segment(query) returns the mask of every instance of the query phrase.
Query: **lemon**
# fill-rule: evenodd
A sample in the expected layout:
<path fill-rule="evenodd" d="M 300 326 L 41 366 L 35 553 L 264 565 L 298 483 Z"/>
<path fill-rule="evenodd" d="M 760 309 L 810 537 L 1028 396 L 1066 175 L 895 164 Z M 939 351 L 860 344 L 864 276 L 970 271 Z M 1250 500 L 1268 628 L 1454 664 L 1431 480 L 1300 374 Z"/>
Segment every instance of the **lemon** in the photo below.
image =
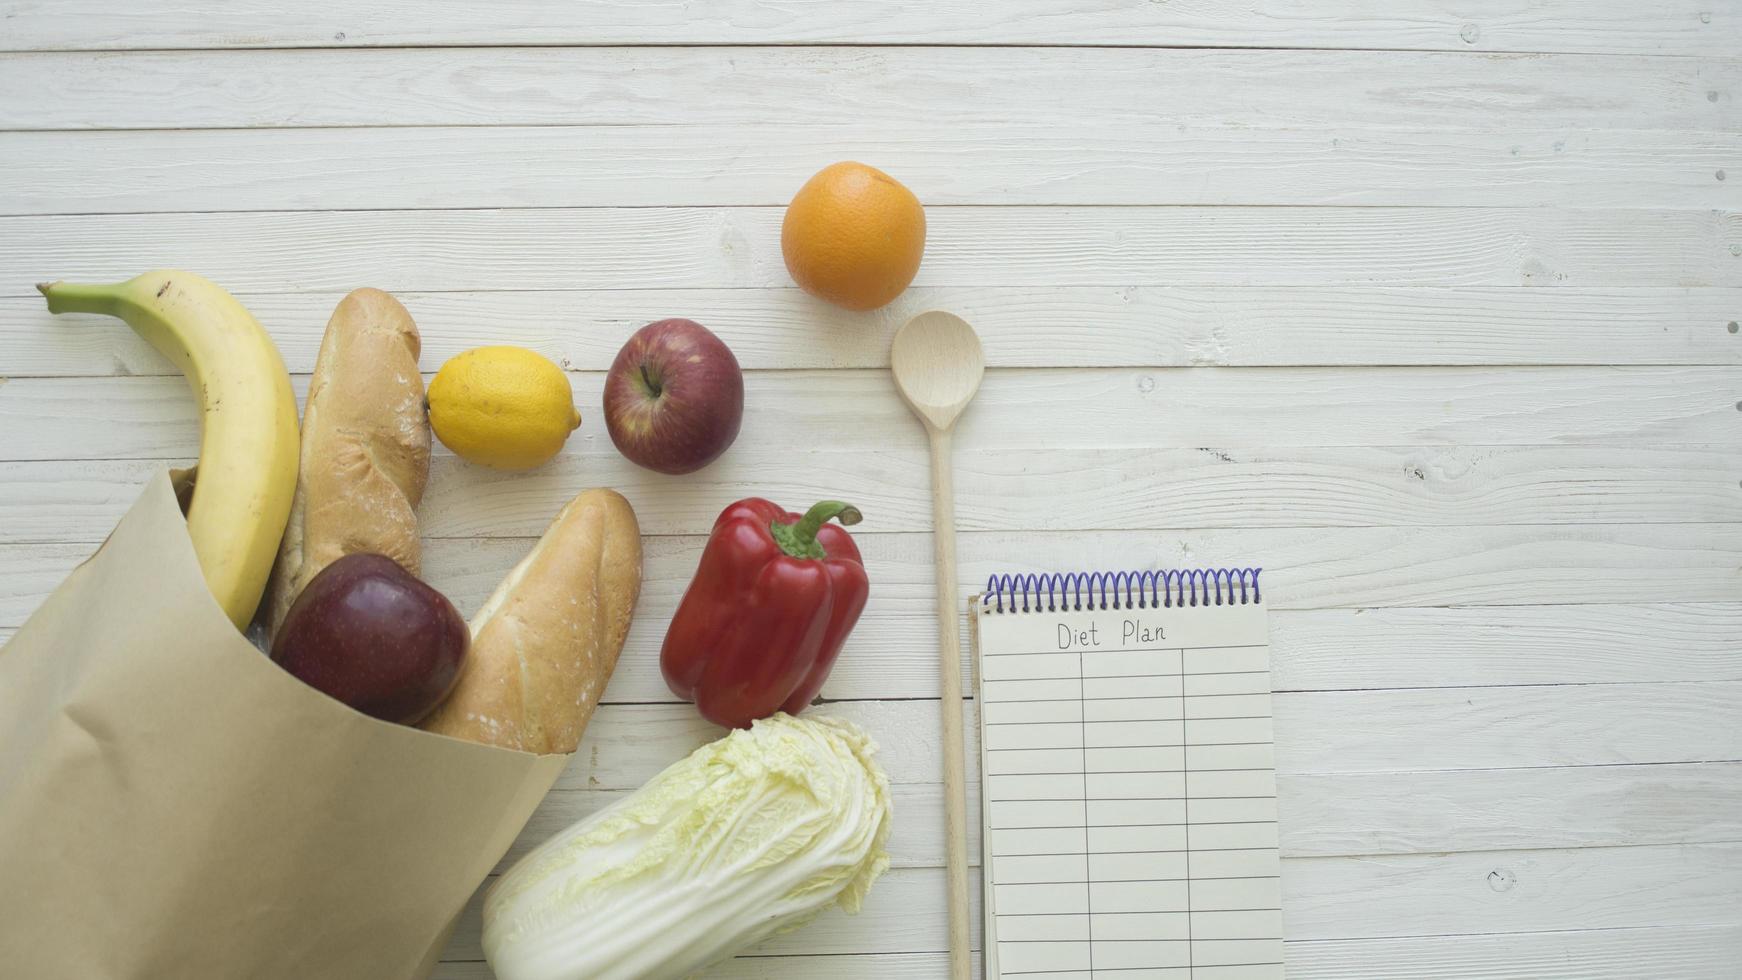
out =
<path fill-rule="evenodd" d="M 570 432 L 581 424 L 567 376 L 556 364 L 531 350 L 508 346 L 491 346 L 466 351 L 445 362 L 427 390 L 431 428 L 443 444 L 469 462 L 504 470 L 526 470 L 545 463 L 560 451 Z"/>

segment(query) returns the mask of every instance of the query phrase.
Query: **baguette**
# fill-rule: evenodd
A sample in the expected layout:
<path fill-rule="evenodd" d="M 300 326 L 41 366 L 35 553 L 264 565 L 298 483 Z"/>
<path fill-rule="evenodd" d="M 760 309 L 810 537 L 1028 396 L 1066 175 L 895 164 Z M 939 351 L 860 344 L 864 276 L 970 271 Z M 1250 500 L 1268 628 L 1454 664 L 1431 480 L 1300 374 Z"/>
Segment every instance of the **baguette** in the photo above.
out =
<path fill-rule="evenodd" d="M 471 621 L 472 647 L 454 692 L 420 726 L 428 731 L 535 754 L 566 754 L 575 751 L 619 657 L 640 589 L 642 566 L 640 532 L 632 506 L 619 494 L 606 488 L 584 491 L 565 506 L 528 555 L 505 578 Z"/>
<path fill-rule="evenodd" d="M 413 575 L 419 575 L 421 555 L 416 512 L 427 483 L 431 443 L 418 364 L 421 342 L 415 323 L 399 301 L 381 290 L 365 288 L 352 291 L 339 303 L 327 325 L 311 379 L 301 431 L 300 467 L 288 523 L 269 590 L 268 629 L 275 638 L 293 601 L 315 575 L 338 558 L 357 552 L 374 552 L 392 558 Z"/>

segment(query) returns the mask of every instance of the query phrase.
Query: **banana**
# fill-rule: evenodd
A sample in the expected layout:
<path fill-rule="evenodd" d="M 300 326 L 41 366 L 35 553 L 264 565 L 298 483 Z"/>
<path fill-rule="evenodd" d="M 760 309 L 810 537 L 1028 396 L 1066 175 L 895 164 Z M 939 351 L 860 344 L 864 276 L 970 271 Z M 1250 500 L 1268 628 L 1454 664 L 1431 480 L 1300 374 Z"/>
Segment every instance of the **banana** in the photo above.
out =
<path fill-rule="evenodd" d="M 289 516 L 299 461 L 296 403 L 286 369 L 269 335 L 249 311 L 221 287 L 192 273 L 157 269 L 116 285 L 85 285 L 60 282 L 39 285 L 51 313 L 98 313 L 118 317 L 182 370 L 201 406 L 202 430 L 197 478 L 186 516 L 190 538 L 208 588 L 231 621 L 245 631 L 260 601 Z"/>

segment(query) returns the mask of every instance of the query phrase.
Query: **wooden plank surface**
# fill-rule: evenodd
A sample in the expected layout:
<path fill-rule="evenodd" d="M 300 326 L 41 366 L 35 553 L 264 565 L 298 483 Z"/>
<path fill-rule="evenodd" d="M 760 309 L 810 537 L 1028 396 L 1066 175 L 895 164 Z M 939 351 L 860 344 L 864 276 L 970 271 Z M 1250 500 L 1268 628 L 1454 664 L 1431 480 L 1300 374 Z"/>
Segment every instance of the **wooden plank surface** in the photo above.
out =
<path fill-rule="evenodd" d="M 1286 610 L 1434 604 L 1495 604 L 1731 602 L 1742 578 L 1742 524 L 1653 525 L 1509 525 L 1485 527 L 1243 528 L 1202 530 L 965 532 L 960 536 L 962 586 L 975 589 L 995 573 L 1038 572 L 1056 568 L 1139 567 L 1146 558 L 1165 567 L 1267 563 L 1263 581 L 1269 606 Z M 424 557 L 425 576 L 465 610 L 475 609 L 534 542 L 529 538 L 432 539 Z M 879 586 L 877 601 L 894 623 L 913 616 L 932 584 L 928 534 L 894 533 L 862 536 L 868 574 Z M 95 544 L 0 545 L 0 617 L 14 626 L 71 567 L 94 550 Z M 637 627 L 663 627 L 694 570 L 701 536 L 666 536 L 645 538 L 646 571 Z M 902 637 L 925 636 L 924 628 L 909 626 Z M 636 671 L 643 665 L 623 664 L 621 671 Z"/>
<path fill-rule="evenodd" d="M 1742 951 L 1742 926 L 1719 925 L 1702 927 L 1656 927 L 1616 929 L 1583 929 L 1556 932 L 1423 937 L 1403 939 L 1310 941 L 1286 944 L 1287 971 L 1290 978 L 1314 980 L 1355 976 L 1382 976 L 1399 980 L 1442 980 L 1453 977 L 1484 978 L 1530 978 L 1534 980 L 1618 980 L 1651 975 L 1697 980 L 1716 980 L 1730 976 Z"/>
<path fill-rule="evenodd" d="M 857 920 L 835 913 L 708 973 L 718 978 L 931 978 L 943 973 L 941 792 L 923 440 L 884 372 L 893 329 L 925 308 L 958 310 L 981 330 L 991 370 L 960 435 L 957 480 L 965 593 L 997 570 L 1249 563 L 1267 567 L 1290 977 L 1729 980 L 1742 949 L 1742 238 L 1742 7 L 1737 0 L 1410 0 L 1358 2 L 1060 0 L 643 4 L 618 0 L 308 4 L 0 1 L 0 643 L 103 537 L 149 475 L 196 452 L 198 418 L 175 369 L 113 320 L 48 316 L 30 284 L 190 267 L 234 290 L 272 330 L 301 393 L 332 306 L 358 284 L 395 290 L 423 327 L 425 369 L 487 342 L 529 345 L 567 368 L 586 423 L 554 465 L 517 478 L 475 469 L 439 447 L 422 516 L 430 581 L 473 609 L 571 494 L 593 484 L 623 489 L 647 531 L 647 587 L 620 666 L 585 744 L 508 856 L 613 801 L 715 734 L 658 677 L 656 650 L 714 513 L 737 496 L 855 499 L 874 595 L 817 709 L 858 720 L 880 741 L 897 804 L 894 867 Z M 633 328 L 668 314 L 696 317 L 727 339 L 747 369 L 747 423 L 731 453 L 689 479 L 650 475 L 618 457 L 599 424 L 601 373 Z M 811 171 L 855 156 L 896 173 L 928 204 L 929 246 L 916 286 L 885 311 L 848 315 L 794 290 L 778 253 L 781 206 Z M 437 977 L 485 980 L 475 899 Z"/>
<path fill-rule="evenodd" d="M 1525 849 L 1533 847 L 1598 847 L 1685 843 L 1721 843 L 1742 840 L 1742 762 L 1706 762 L 1491 770 L 1487 769 L 1361 773 L 1280 773 L 1278 779 L 1279 803 L 1285 818 L 1279 828 L 1282 853 L 1292 858 Z M 895 783 L 891 793 L 903 830 L 891 840 L 891 861 L 897 867 L 943 867 L 942 785 L 934 783 Z M 549 794 L 497 869 L 502 870 L 560 829 L 629 794 L 627 789 L 561 788 Z M 978 864 L 980 828 L 971 825 L 969 850 Z"/>
<path fill-rule="evenodd" d="M 742 126 L 856 123 L 901 128 L 922 120 L 936 125 L 1021 122 L 1067 116 L 1111 126 L 1195 125 L 1307 128 L 1349 126 L 1457 129 L 1733 130 L 1742 118 L 1742 63 L 1732 51 L 1713 58 L 1336 51 L 1065 48 L 806 47 L 400 48 L 376 51 L 316 50 L 13 54 L 0 61 L 0 91 L 33 93 L 0 105 L 0 130 L 302 127 L 709 124 Z"/>
<path fill-rule="evenodd" d="M 1730 980 L 1737 957 L 1742 955 L 1742 926 L 1698 926 L 1694 927 L 1654 927 L 1388 939 L 1292 941 L 1285 944 L 1288 976 L 1295 978 L 1389 977 L 1398 980 L 1444 980 L 1455 977 L 1507 980 L 1632 980 L 1643 975 L 1675 976 L 1680 980 Z M 759 980 L 773 976 L 827 976 L 843 980 L 932 980 L 945 970 L 945 953 L 921 952 L 851 956 L 761 955 L 740 957 L 716 967 L 707 976 L 721 980 Z M 438 967 L 433 980 L 489 980 L 492 976 L 482 961 L 447 961 Z"/>
<path fill-rule="evenodd" d="M 1703 523 L 1742 519 L 1742 459 L 1730 445 L 1636 448 L 1618 459 L 1609 447 L 1528 446 L 1312 447 L 1251 449 L 1157 448 L 1135 455 L 1128 450 L 1062 447 L 1037 459 L 989 449 L 958 453 L 956 493 L 968 514 L 957 523 L 962 530 L 1080 530 L 1135 528 L 1158 522 L 1180 527 L 1240 527 Z M 426 539 L 536 535 L 578 488 L 589 483 L 612 486 L 632 499 L 644 534 L 703 533 L 726 502 L 759 493 L 783 502 L 825 499 L 847 487 L 868 519 L 861 534 L 928 530 L 929 504 L 908 476 L 926 469 L 923 451 L 903 444 L 874 453 L 841 450 L 744 452 L 685 481 L 682 492 L 669 491 L 670 481 L 628 463 L 611 448 L 567 454 L 534 476 L 512 476 L 476 467 L 447 454 L 436 458 L 419 522 Z M 132 492 L 166 463 L 165 459 L 0 461 L 0 542 L 101 541 L 132 501 Z M 797 464 L 779 479 L 764 478 L 785 462 Z"/>
<path fill-rule="evenodd" d="M 1742 679 L 1742 604 L 1724 603 L 1638 603 L 1279 610 L 1272 614 L 1274 684 L 1277 691 L 1682 682 Z M 910 602 L 893 601 L 873 606 L 850 642 L 851 654 L 831 677 L 826 693 L 834 699 L 936 696 L 936 670 L 918 645 L 926 638 L 906 614 Z M 13 557 L 42 562 L 49 571 L 29 571 L 14 563 L 1 592 L 16 611 L 26 610 L 62 567 L 68 568 L 94 545 L 20 549 Z M 663 634 L 661 623 L 632 629 L 625 657 L 654 658 Z M 647 673 L 643 682 L 621 681 L 620 691 L 643 690 L 652 700 L 664 697 Z M 17 628 L 0 624 L 0 642 Z M 1402 643 L 1410 649 L 1389 656 Z"/>
<path fill-rule="evenodd" d="M 931 209 L 924 265 L 916 282 L 926 286 L 1328 285 L 1533 286 L 1742 286 L 1742 213 L 1710 211 L 1394 208 L 1099 208 L 1011 206 Z M 238 291 L 348 290 L 364 282 L 392 290 L 789 286 L 779 249 L 780 208 L 538 209 L 33 216 L 0 218 L 0 295 L 29 296 L 32 284 L 50 278 L 121 279 L 153 267 L 188 268 Z"/>
<path fill-rule="evenodd" d="M 1375 774 L 1440 770 L 1539 770 L 1554 767 L 1635 766 L 1646 769 L 1665 764 L 1742 761 L 1742 728 L 1725 722 L 1742 706 L 1742 682 L 1726 681 L 1691 684 L 1632 684 L 1385 691 L 1362 690 L 1274 695 L 1278 773 Z M 559 789 L 631 790 L 720 733 L 682 703 L 618 704 L 614 690 L 599 710 L 596 733 L 590 727 L 576 758 L 556 783 Z M 941 761 L 935 751 L 939 723 L 935 699 L 841 701 L 819 709 L 869 727 L 880 746 L 879 759 L 894 783 L 941 784 Z M 1734 839 L 1728 818 L 1710 830 L 1717 839 Z M 1734 790 L 1735 769 L 1707 773 Z M 915 828 L 906 832 L 941 841 L 941 834 Z M 1629 717 L 1616 718 L 1618 705 L 1634 705 Z M 971 754 L 977 750 L 977 735 L 967 739 Z M 1369 853 L 1368 847 L 1331 853 Z M 1397 737 L 1405 729 L 1418 737 Z M 1649 785 L 1649 772 L 1637 777 Z"/>
<path fill-rule="evenodd" d="M 1518 368 L 1500 371 L 1426 368 L 1274 368 L 1204 371 L 1181 369 L 989 369 L 980 394 L 960 423 L 964 443 L 983 450 L 1097 448 L 1249 450 L 1280 446 L 1589 446 L 1736 445 L 1742 431 L 1734 368 Z M 0 459 L 180 459 L 198 446 L 198 414 L 181 379 L 161 376 L 120 378 L 15 378 L 0 386 Z M 871 452 L 912 449 L 921 445 L 922 432 L 900 402 L 886 372 L 871 370 L 745 372 L 747 410 L 740 439 L 744 448 L 796 445 Z M 569 375 L 584 422 L 566 449 L 570 453 L 609 452 L 609 438 L 598 419 L 604 372 Z M 529 480 L 563 479 L 576 489 L 591 482 L 546 472 Z M 716 472 L 728 472 L 739 463 L 729 451 Z M 685 492 L 682 482 L 661 481 L 673 493 Z M 292 380 L 300 396 L 308 378 L 298 375 Z"/>
<path fill-rule="evenodd" d="M 1742 898 L 1742 844 L 1683 845 L 1629 848 L 1592 848 L 1361 857 L 1283 859 L 1284 929 L 1299 939 L 1370 939 L 1439 935 L 1469 925 L 1487 933 L 1690 925 L 1733 927 L 1728 911 Z M 945 925 L 939 916 L 913 916 L 909 910 L 937 903 L 943 888 L 942 868 L 904 868 L 891 870 L 874 889 L 857 918 L 832 911 L 800 931 L 766 941 L 755 951 L 775 955 L 856 954 L 943 949 Z M 478 906 L 474 903 L 462 917 L 449 950 L 452 959 L 481 959 Z M 1641 890 L 1654 895 L 1650 905 L 1637 901 Z"/>
<path fill-rule="evenodd" d="M 1742 559 L 1742 524 L 1658 525 L 1246 529 L 1175 532 L 965 532 L 960 539 L 964 596 L 996 572 L 1089 566 L 1097 554 L 1107 566 L 1134 567 L 1161 554 L 1168 565 L 1264 562 L 1267 598 L 1280 620 L 1284 612 L 1443 604 L 1538 608 L 1566 604 L 1618 603 L 1651 605 L 1643 615 L 1655 620 L 1657 604 L 1724 603 L 1719 611 L 1668 619 L 1664 636 L 1638 648 L 1642 652 L 1667 649 L 1677 670 L 1700 678 L 1735 676 L 1734 602 Z M 926 670 L 929 632 L 923 618 L 931 586 L 928 535 L 897 533 L 861 538 L 876 593 L 823 694 L 828 697 L 936 697 L 935 670 Z M 647 539 L 647 567 L 642 602 L 607 697 L 625 702 L 669 699 L 657 669 L 657 651 L 670 615 L 694 570 L 700 537 L 676 536 Z M 467 612 L 475 609 L 532 544 L 530 539 L 436 539 L 425 549 L 425 577 Z M 0 625 L 15 627 L 96 544 L 0 545 Z M 1551 674 L 1551 684 L 1586 680 L 1583 672 L 1560 670 L 1578 655 L 1553 644 L 1504 682 L 1531 683 L 1532 671 Z M 1492 633 L 1521 622 L 1543 630 L 1564 630 L 1577 610 L 1539 617 L 1527 610 L 1504 613 Z M 1398 634 L 1379 619 L 1380 632 L 1362 646 L 1361 630 L 1349 630 L 1351 650 L 1386 651 Z M 1436 613 L 1440 632 L 1427 634 L 1423 650 L 1445 649 L 1462 618 Z M 1700 631 L 1709 620 L 1720 630 L 1705 642 L 1684 646 L 1674 626 Z M 1524 643 L 1470 640 L 1488 658 L 1504 657 Z M 1627 657 L 1625 634 L 1593 656 Z M 1438 672 L 1460 672 L 1479 683 L 1482 661 Z M 1640 663 L 1630 673 L 1651 680 L 1662 676 Z M 1325 620 L 1307 623 L 1325 644 Z M 1580 628 L 1561 642 L 1580 642 L 1587 634 Z M 1614 676 L 1600 661 L 1594 676 Z"/>
<path fill-rule="evenodd" d="M 1610 567 L 1585 571 L 1551 591 L 1522 587 L 1488 602 L 1449 608 L 1386 604 L 1382 588 L 1330 593 L 1331 608 L 1282 608 L 1272 614 L 1278 690 L 1329 690 L 1742 680 L 1742 607 L 1729 601 L 1687 603 L 1676 588 L 1641 588 L 1654 579 L 1621 560 Z M 927 659 L 923 584 L 907 583 L 900 594 L 880 594 L 866 612 L 823 693 L 830 698 L 936 698 L 935 658 Z M 654 666 L 666 622 L 691 569 L 662 561 L 660 588 L 633 625 L 609 698 L 626 701 L 664 701 L 670 697 Z M 72 567 L 94 550 L 95 544 L 0 546 L 0 627 L 15 627 Z M 486 563 L 476 571 L 456 570 L 442 548 L 434 548 L 430 578 L 464 610 L 474 610 L 530 542 L 514 547 L 462 550 L 459 555 Z M 1561 561 L 1576 561 L 1598 549 L 1560 551 Z M 1408 557 L 1400 557 L 1389 577 L 1408 575 Z M 1406 655 L 1386 656 L 1401 642 L 1411 646 Z M 1639 529 L 1637 540 L 1651 539 L 1650 529 Z M 1528 583 L 1534 576 L 1524 571 L 1513 577 Z M 1482 597 L 1452 595 L 1469 603 Z M 1334 565 L 1318 573 L 1334 577 Z M 1512 550 L 1529 554 L 1527 543 Z"/>
<path fill-rule="evenodd" d="M 472 346 L 508 342 L 531 348 L 574 370 L 606 370 L 629 332 L 670 312 L 685 312 L 725 338 L 745 368 L 885 368 L 893 331 L 914 314 L 929 309 L 954 309 L 976 325 L 991 367 L 1708 365 L 1742 365 L 1742 330 L 1729 329 L 1742 314 L 1742 288 L 1561 287 L 1551 290 L 1512 287 L 1038 286 L 915 287 L 880 312 L 856 315 L 817 302 L 794 288 L 508 290 L 400 293 L 423 333 L 423 364 L 432 367 Z M 39 295 L 0 297 L 0 344 L 10 376 L 173 375 L 174 367 L 121 323 L 102 316 L 48 314 Z M 241 292 L 239 298 L 269 327 L 292 373 L 311 372 L 321 335 L 343 291 Z M 1055 342 L 1063 324 L 1069 342 Z"/>
<path fill-rule="evenodd" d="M 926 43 L 1422 49 L 1452 51 L 1557 51 L 1728 56 L 1742 10 L 1733 0 L 1641 4 L 1622 0 L 1464 0 L 1396 0 L 1377 6 L 1350 1 L 1304 5 L 1273 0 L 1209 0 L 1179 5 L 1069 0 L 1008 0 L 991 9 L 967 0 L 931 0 L 925 4 L 804 2 L 771 6 L 751 0 L 715 2 L 700 10 L 676 5 L 597 0 L 553 4 L 532 0 L 507 0 L 483 7 L 458 0 L 339 2 L 332 0 L 293 5 L 247 0 L 198 11 L 167 0 L 146 0 L 118 7 L 103 0 L 66 0 L 53 6 L 12 0 L 0 5 L 8 29 L 5 50 L 403 46 L 407 45 L 810 44 Z"/>
<path fill-rule="evenodd" d="M 797 181 L 843 152 L 874 161 L 922 192 L 929 205 L 1364 205 L 1646 207 L 1734 207 L 1740 191 L 1715 175 L 1742 155 L 1742 133 L 1654 131 L 1341 129 L 1149 124 L 1115 128 L 1063 115 L 1006 124 L 948 125 L 919 120 L 894 132 L 884 125 L 758 125 L 752 132 L 730 125 L 427 127 L 171 131 L 21 132 L 0 134 L 0 199 L 10 214 L 407 208 L 785 205 Z"/>

